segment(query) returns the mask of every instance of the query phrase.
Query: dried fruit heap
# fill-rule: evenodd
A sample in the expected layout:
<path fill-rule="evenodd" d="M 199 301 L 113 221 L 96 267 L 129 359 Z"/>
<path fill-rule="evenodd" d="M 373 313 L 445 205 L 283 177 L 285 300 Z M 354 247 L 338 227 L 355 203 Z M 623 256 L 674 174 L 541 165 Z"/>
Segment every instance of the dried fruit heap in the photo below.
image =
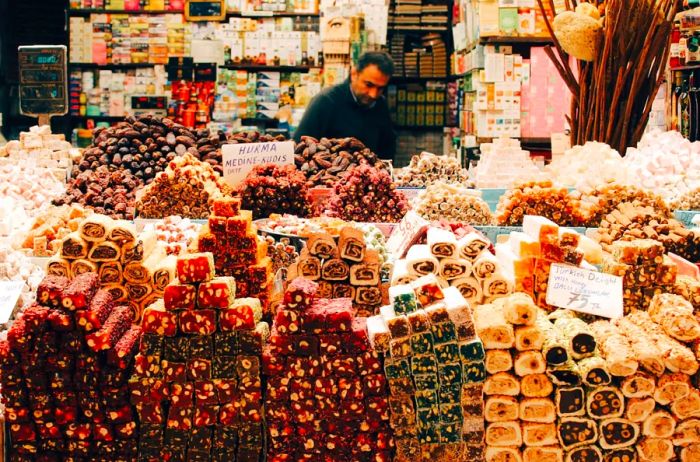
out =
<path fill-rule="evenodd" d="M 178 282 L 170 284 L 165 291 L 164 299 L 146 309 L 142 322 L 143 334 L 130 383 L 132 402 L 136 405 L 141 426 L 139 444 L 140 460 L 201 461 L 258 461 L 263 449 L 263 410 L 260 356 L 269 333 L 269 326 L 261 321 L 262 313 L 259 299 L 236 299 L 236 281 L 229 277 L 214 277 L 213 257 L 209 252 L 180 257 L 177 262 Z"/>
<path fill-rule="evenodd" d="M 386 165 L 368 148 L 360 141 L 354 138 L 332 139 L 322 138 L 320 141 L 312 137 L 302 137 L 295 149 L 295 164 L 307 177 L 309 186 L 319 186 L 332 187 L 336 181 L 340 180 L 344 173 L 361 164 L 366 163 L 378 169 L 387 169 Z"/>
<path fill-rule="evenodd" d="M 158 175 L 153 183 L 149 185 L 139 192 L 136 205 L 138 215 L 143 218 L 164 218 L 171 215 L 199 219 L 203 219 L 209 216 L 209 209 L 212 201 L 222 197 L 228 193 L 229 189 L 209 164 L 198 161 L 194 156 L 187 154 L 171 162 L 165 171 Z"/>
<path fill-rule="evenodd" d="M 239 198 L 227 198 L 214 201 L 212 205 L 212 213 L 208 221 L 208 225 L 201 230 L 198 241 L 198 248 L 200 252 L 213 252 L 217 274 L 225 276 L 232 276 L 236 278 L 237 293 L 243 297 L 254 297 L 259 299 L 266 315 L 272 293 L 274 278 L 271 259 L 267 257 L 268 243 L 257 236 L 255 227 L 252 223 L 252 213 L 247 210 L 240 210 L 241 202 Z"/>
<path fill-rule="evenodd" d="M 8 331 L 7 340 L 0 342 L 0 365 L 3 401 L 11 439 L 9 460 L 86 460 L 91 457 L 101 460 L 134 460 L 137 456 L 137 426 L 133 409 L 129 402 L 128 383 L 129 370 L 140 339 L 140 327 L 131 326 L 132 312 L 127 306 L 115 306 L 109 293 L 98 289 L 98 276 L 93 273 L 86 273 L 70 281 L 65 277 L 47 276 L 37 289 L 37 303 L 27 308 Z"/>
<path fill-rule="evenodd" d="M 265 407 L 268 430 L 268 461 L 309 460 L 364 461 L 387 462 L 391 460 L 392 438 L 388 423 L 389 407 L 386 395 L 386 382 L 378 354 L 370 349 L 365 318 L 357 318 L 350 299 L 317 299 L 318 286 L 314 282 L 298 278 L 291 282 L 276 316 L 270 342 L 263 356 L 263 368 L 268 378 Z"/>
<path fill-rule="evenodd" d="M 247 210 L 252 210 L 254 219 L 266 218 L 275 213 L 285 213 L 307 218 L 311 211 L 309 193 L 304 174 L 300 172 L 293 166 L 280 166 L 273 164 L 257 165 L 246 177 L 239 192 L 242 198 L 242 204 Z"/>
<path fill-rule="evenodd" d="M 333 193 L 329 201 L 328 215 L 350 221 L 384 223 L 399 222 L 408 210 L 408 201 L 402 192 L 397 191 L 388 172 L 370 166 L 365 163 L 353 168 L 334 184 Z"/>

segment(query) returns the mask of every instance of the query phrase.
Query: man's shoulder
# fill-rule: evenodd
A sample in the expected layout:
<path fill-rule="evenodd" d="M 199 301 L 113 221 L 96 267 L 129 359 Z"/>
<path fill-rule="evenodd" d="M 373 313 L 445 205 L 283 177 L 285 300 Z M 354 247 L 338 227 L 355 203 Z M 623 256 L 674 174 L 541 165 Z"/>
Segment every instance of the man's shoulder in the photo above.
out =
<path fill-rule="evenodd" d="M 325 88 L 321 92 L 317 94 L 316 98 L 333 102 L 337 102 L 337 101 L 342 99 L 346 91 L 347 83 L 343 81 L 343 83 L 338 84 Z"/>

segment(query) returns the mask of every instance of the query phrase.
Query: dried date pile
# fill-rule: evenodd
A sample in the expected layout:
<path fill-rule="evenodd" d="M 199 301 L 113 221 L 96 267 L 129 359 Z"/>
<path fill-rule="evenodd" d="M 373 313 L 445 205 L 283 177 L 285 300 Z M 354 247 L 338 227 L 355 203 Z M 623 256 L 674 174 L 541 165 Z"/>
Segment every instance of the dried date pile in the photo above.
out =
<path fill-rule="evenodd" d="M 333 139 L 323 138 L 320 141 L 312 137 L 302 137 L 301 141 L 296 145 L 295 154 L 295 164 L 306 176 L 309 186 L 318 186 L 331 187 L 347 171 L 364 162 L 378 169 L 386 169 L 385 164 L 368 148 L 361 142 L 354 138 Z"/>
<path fill-rule="evenodd" d="M 228 144 L 249 144 L 256 143 L 277 142 L 281 142 L 285 141 L 285 137 L 282 135 L 276 135 L 262 134 L 258 132 L 254 131 L 249 131 L 232 134 L 228 138 Z"/>
<path fill-rule="evenodd" d="M 382 223 L 399 222 L 408 210 L 408 202 L 404 194 L 396 189 L 388 172 L 365 164 L 361 164 L 349 171 L 335 183 L 333 193 L 329 202 L 328 215 L 349 221 L 370 222 Z"/>
<path fill-rule="evenodd" d="M 257 166 L 248 174 L 241 187 L 239 192 L 242 198 L 243 209 L 252 210 L 254 219 L 266 218 L 275 213 L 285 213 L 303 217 L 308 216 L 311 212 L 309 192 L 305 176 L 292 165 L 282 166 L 271 164 Z"/>
<path fill-rule="evenodd" d="M 107 166 L 99 166 L 96 170 L 83 172 L 74 177 L 68 185 L 66 192 L 63 196 L 53 201 L 53 205 L 68 205 L 76 203 L 92 209 L 97 213 L 110 216 L 115 219 L 134 219 L 135 191 L 142 186 L 142 181 L 127 170 L 110 171 Z"/>
<path fill-rule="evenodd" d="M 173 160 L 165 170 L 155 178 L 154 182 L 139 191 L 136 204 L 139 218 L 163 218 L 173 215 L 196 219 L 206 219 L 209 215 L 209 206 L 214 199 L 222 198 L 230 192 L 228 187 L 224 183 L 209 163 L 199 161 L 193 155 L 186 154 Z"/>
<path fill-rule="evenodd" d="M 226 137 L 222 132 L 212 133 L 208 130 L 193 131 L 166 118 L 158 118 L 148 115 L 136 118 L 128 116 L 125 121 L 111 127 L 95 130 L 93 144 L 85 150 L 83 160 L 74 168 L 73 175 L 77 176 L 80 172 L 88 172 L 96 170 L 99 166 L 106 165 L 112 170 L 126 169 L 149 185 L 157 174 L 164 171 L 171 160 L 188 152 L 200 160 L 210 163 L 214 168 L 221 172 L 221 144 L 226 142 Z"/>

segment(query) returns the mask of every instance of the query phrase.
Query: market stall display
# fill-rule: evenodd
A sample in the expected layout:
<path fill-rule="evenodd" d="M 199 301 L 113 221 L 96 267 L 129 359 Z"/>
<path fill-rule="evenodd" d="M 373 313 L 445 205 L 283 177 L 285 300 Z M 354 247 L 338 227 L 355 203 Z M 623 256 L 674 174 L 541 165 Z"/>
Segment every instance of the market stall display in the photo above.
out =
<path fill-rule="evenodd" d="M 53 200 L 53 204 L 58 206 L 76 204 L 81 205 L 92 210 L 96 213 L 110 216 L 116 219 L 133 219 L 135 210 L 135 197 L 137 189 L 142 185 L 142 181 L 125 170 L 119 170 L 112 172 L 107 166 L 100 166 L 93 170 L 88 170 L 80 173 L 69 182 L 65 194 Z"/>
<path fill-rule="evenodd" d="M 404 194 L 397 190 L 388 172 L 365 164 L 361 164 L 351 169 L 334 183 L 333 192 L 328 202 L 327 215 L 350 221 L 356 221 L 374 223 L 390 223 L 399 222 L 408 210 L 408 203 Z"/>
<path fill-rule="evenodd" d="M 476 225 L 490 225 L 493 221 L 493 217 L 488 205 L 480 196 L 478 191 L 457 185 L 452 185 L 439 180 L 435 180 L 413 200 L 412 207 L 419 215 L 428 220 L 446 220 L 452 222 L 458 222 Z"/>
<path fill-rule="evenodd" d="M 377 461 L 391 461 L 392 438 L 389 426 L 389 404 L 386 392 L 386 380 L 378 353 L 370 349 L 367 330 L 367 320 L 356 315 L 350 298 L 323 299 L 316 283 L 301 277 L 291 281 L 275 317 L 269 347 L 263 355 L 263 367 L 268 375 L 265 406 L 269 437 L 268 461 L 284 460 L 288 457 L 307 458 L 317 453 L 333 460 L 371 459 Z M 318 429 L 309 433 L 306 429 Z"/>
<path fill-rule="evenodd" d="M 25 237 L 21 240 L 20 247 L 29 251 L 34 257 L 49 257 L 55 255 L 59 249 L 63 238 L 67 236 L 69 233 L 77 231 L 81 221 L 85 219 L 92 211 L 76 204 L 69 205 L 55 206 L 49 206 L 44 209 L 43 213 L 35 218 L 31 226 Z"/>
<path fill-rule="evenodd" d="M 198 238 L 198 252 L 211 252 L 214 257 L 216 273 L 221 276 L 236 278 L 236 292 L 241 297 L 254 297 L 260 300 L 266 318 L 270 316 L 269 308 L 272 296 L 275 276 L 272 270 L 272 261 L 268 255 L 268 243 L 258 236 L 256 228 L 252 223 L 252 212 L 248 210 L 241 210 L 241 198 L 222 198 L 212 201 L 212 211 L 207 226 L 203 227 Z"/>
<path fill-rule="evenodd" d="M 200 161 L 195 157 L 187 153 L 170 162 L 165 170 L 157 175 L 152 183 L 140 190 L 136 197 L 136 214 L 142 218 L 163 218 L 173 215 L 189 218 L 200 219 L 205 219 L 209 216 L 211 202 L 230 194 L 230 189 L 208 163 Z"/>
<path fill-rule="evenodd" d="M 463 185 L 467 182 L 469 178 L 467 170 L 462 167 L 456 158 L 442 155 L 437 155 L 426 152 L 412 156 L 409 165 L 399 170 L 396 174 L 396 183 L 398 187 L 426 188 L 436 182 Z"/>
<path fill-rule="evenodd" d="M 567 189 L 553 184 L 550 180 L 523 182 L 518 183 L 501 197 L 498 203 L 496 214 L 496 220 L 499 226 L 521 226 L 524 215 L 537 215 L 545 217 L 562 226 L 579 226 L 582 221 L 582 215 L 580 203 L 571 197 Z"/>
<path fill-rule="evenodd" d="M 310 236 L 306 247 L 301 251 L 298 259 L 288 268 L 288 281 L 298 276 L 316 282 L 318 286 L 318 295 L 322 298 L 350 298 L 360 316 L 372 316 L 382 304 L 381 265 L 378 252 L 367 248 L 363 231 L 351 226 L 347 226 L 341 229 L 337 242 L 330 234 L 321 233 Z"/>
<path fill-rule="evenodd" d="M 267 218 L 272 214 L 286 213 L 305 218 L 311 214 L 310 195 L 304 174 L 291 165 L 285 166 L 279 166 L 275 164 L 256 165 L 246 177 L 238 191 L 244 208 L 253 212 L 253 219 Z"/>
<path fill-rule="evenodd" d="M 304 136 L 295 148 L 295 166 L 307 176 L 307 181 L 310 187 L 319 186 L 331 187 L 342 178 L 345 173 L 362 164 L 366 164 L 377 169 L 388 170 L 382 160 L 361 142 L 354 138 L 331 139 L 323 138 L 319 140 L 312 137 Z"/>
<path fill-rule="evenodd" d="M 103 215 L 93 214 L 81 222 L 77 230 L 69 234 L 61 241 L 60 251 L 47 262 L 47 274 L 65 277 L 74 277 L 86 272 L 93 272 L 99 274 L 99 286 L 111 293 L 115 302 L 128 305 L 132 308 L 135 322 L 141 318 L 144 308 L 162 296 L 164 288 L 174 279 L 175 265 L 175 256 L 166 256 L 166 245 L 157 241 L 155 231 L 137 233 L 134 224 L 125 221 L 115 220 Z"/>
<path fill-rule="evenodd" d="M 269 326 L 262 319 L 262 308 L 258 299 L 238 298 L 235 279 L 228 277 L 214 277 L 213 257 L 209 252 L 177 257 L 177 281 L 166 286 L 164 298 L 150 305 L 145 311 L 141 324 L 143 333 L 131 381 L 131 398 L 136 407 L 140 422 L 139 457 L 155 458 L 164 457 L 168 460 L 258 460 L 264 448 L 263 421 L 263 400 L 261 376 L 261 355 L 269 334 Z"/>
<path fill-rule="evenodd" d="M 1 376 L 5 414 L 10 433 L 9 459 L 31 460 L 38 454 L 55 454 L 57 458 L 88 457 L 91 453 L 101 458 L 136 459 L 138 429 L 135 412 L 129 400 L 128 385 L 129 372 L 140 337 L 141 327 L 130 325 L 133 315 L 130 308 L 116 304 L 108 292 L 98 289 L 99 280 L 95 273 L 86 273 L 71 280 L 58 276 L 48 276 L 38 285 L 37 303 L 26 309 L 7 332 L 7 339 L 0 342 Z"/>

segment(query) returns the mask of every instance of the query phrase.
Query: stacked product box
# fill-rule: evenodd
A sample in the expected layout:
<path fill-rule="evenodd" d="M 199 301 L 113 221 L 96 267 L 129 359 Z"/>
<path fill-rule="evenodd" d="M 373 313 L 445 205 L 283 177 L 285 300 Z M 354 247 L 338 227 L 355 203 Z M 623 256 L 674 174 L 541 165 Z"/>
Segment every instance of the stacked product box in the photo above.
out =
<path fill-rule="evenodd" d="M 380 462 L 391 460 L 392 437 L 389 427 L 389 407 L 386 395 L 386 382 L 379 354 L 370 348 L 367 330 L 367 320 L 357 316 L 349 298 L 329 299 L 317 298 L 318 284 L 299 277 L 290 283 L 276 316 L 269 344 L 263 356 L 264 372 L 268 378 L 265 408 L 269 439 L 267 459 L 272 462 L 291 460 L 369 460 Z"/>
<path fill-rule="evenodd" d="M 236 298 L 236 281 L 230 277 L 214 277 L 214 264 L 211 252 L 180 257 L 177 262 L 177 280 L 166 288 L 164 298 L 146 309 L 142 322 L 143 336 L 130 385 L 132 402 L 136 405 L 141 425 L 139 444 L 140 460 L 201 461 L 258 461 L 263 449 L 263 410 L 260 356 L 269 333 L 269 326 L 261 321 L 262 311 L 259 299 Z"/>
<path fill-rule="evenodd" d="M 10 460 L 33 460 L 41 454 L 62 460 L 81 459 L 91 456 L 104 460 L 133 460 L 136 456 L 138 435 L 134 412 L 128 398 L 128 375 L 140 337 L 140 327 L 130 325 L 133 315 L 129 306 L 116 306 L 109 291 L 99 289 L 99 279 L 96 273 L 85 273 L 71 280 L 58 276 L 47 276 L 37 288 L 37 303 L 27 308 L 8 331 L 7 339 L 0 343 L 3 400 L 10 438 Z"/>

